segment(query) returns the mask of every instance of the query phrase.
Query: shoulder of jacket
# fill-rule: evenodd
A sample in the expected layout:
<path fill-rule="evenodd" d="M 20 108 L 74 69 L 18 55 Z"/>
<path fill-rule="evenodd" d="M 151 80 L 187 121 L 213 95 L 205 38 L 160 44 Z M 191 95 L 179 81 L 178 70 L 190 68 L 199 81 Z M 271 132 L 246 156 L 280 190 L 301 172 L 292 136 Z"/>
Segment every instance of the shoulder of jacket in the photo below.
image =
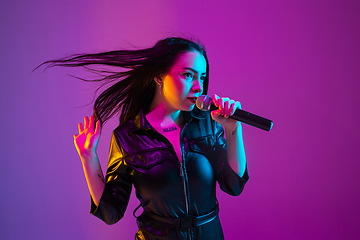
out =
<path fill-rule="evenodd" d="M 131 125 L 132 127 L 132 121 L 134 120 L 131 120 L 126 122 L 122 124 L 121 124 L 114 129 L 113 132 L 116 133 L 114 132 L 118 133 L 121 133 L 128 130 Z"/>

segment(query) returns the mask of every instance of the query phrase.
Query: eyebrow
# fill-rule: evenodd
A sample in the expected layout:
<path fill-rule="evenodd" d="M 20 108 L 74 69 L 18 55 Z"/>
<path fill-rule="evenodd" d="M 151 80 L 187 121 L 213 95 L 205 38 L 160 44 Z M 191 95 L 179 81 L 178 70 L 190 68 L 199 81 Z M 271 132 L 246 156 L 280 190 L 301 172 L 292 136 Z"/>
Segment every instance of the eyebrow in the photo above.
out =
<path fill-rule="evenodd" d="M 197 71 L 193 69 L 188 67 L 184 67 L 183 69 L 189 70 L 195 72 L 197 74 L 199 73 Z M 202 73 L 201 75 L 206 75 L 206 73 Z"/>

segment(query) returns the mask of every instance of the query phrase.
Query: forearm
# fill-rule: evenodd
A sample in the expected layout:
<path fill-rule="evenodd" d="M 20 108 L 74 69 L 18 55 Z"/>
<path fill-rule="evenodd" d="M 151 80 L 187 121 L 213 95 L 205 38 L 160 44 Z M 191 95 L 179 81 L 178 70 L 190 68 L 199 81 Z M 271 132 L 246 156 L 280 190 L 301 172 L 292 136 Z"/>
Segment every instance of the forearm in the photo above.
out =
<path fill-rule="evenodd" d="M 242 127 L 240 123 L 238 122 L 236 127 L 232 129 L 225 129 L 226 134 L 227 146 L 227 153 L 228 161 L 230 166 L 238 175 L 242 177 L 245 171 L 246 167 L 246 159 L 244 146 L 243 142 L 242 131 Z"/>
<path fill-rule="evenodd" d="M 96 153 L 94 154 L 80 157 L 82 161 L 84 172 L 87 182 L 90 193 L 95 204 L 98 205 L 99 203 L 105 187 L 105 182 L 104 177 L 98 157 Z"/>

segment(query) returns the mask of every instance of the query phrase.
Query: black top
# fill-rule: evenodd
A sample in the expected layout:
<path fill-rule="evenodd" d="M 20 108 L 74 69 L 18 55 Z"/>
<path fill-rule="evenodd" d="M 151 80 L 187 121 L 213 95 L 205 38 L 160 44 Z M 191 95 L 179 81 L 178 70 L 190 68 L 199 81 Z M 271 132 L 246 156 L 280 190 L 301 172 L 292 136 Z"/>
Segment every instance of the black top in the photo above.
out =
<path fill-rule="evenodd" d="M 92 200 L 91 213 L 101 219 L 108 224 L 113 224 L 120 220 L 125 212 L 133 184 L 136 190 L 136 195 L 145 211 L 164 217 L 172 218 L 204 215 L 214 210 L 217 206 L 215 181 L 217 181 L 223 191 L 231 195 L 239 195 L 248 179 L 248 173 L 246 168 L 243 177 L 238 176 L 230 167 L 227 160 L 227 150 L 223 127 L 211 118 L 210 112 L 202 112 L 196 108 L 190 112 L 183 112 L 185 124 L 181 127 L 180 140 L 182 163 L 180 163 L 170 142 L 153 128 L 146 119 L 142 111 L 133 119 L 121 125 L 114 130 L 111 141 L 109 160 L 106 176 L 106 186 L 97 208 Z M 214 220 L 192 230 L 182 229 L 176 229 L 159 225 L 139 217 L 137 222 L 139 227 L 136 239 L 223 239 L 223 234 L 218 217 Z"/>

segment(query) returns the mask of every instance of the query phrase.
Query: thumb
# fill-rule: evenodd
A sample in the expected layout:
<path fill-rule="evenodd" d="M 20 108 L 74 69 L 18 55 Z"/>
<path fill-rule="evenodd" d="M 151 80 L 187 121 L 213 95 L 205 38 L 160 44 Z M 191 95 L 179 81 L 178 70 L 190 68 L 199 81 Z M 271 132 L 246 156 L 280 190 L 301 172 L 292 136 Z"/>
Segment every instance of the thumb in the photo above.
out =
<path fill-rule="evenodd" d="M 211 116 L 213 119 L 214 121 L 220 114 L 220 110 L 218 109 L 219 110 L 215 110 L 211 112 Z"/>

